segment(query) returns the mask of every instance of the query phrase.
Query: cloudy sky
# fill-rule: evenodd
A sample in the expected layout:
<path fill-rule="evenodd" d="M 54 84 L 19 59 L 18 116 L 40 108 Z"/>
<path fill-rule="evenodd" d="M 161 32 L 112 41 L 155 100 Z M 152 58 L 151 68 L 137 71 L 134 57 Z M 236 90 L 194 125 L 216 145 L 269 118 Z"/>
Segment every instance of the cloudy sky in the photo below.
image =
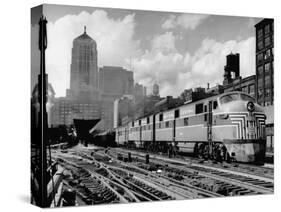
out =
<path fill-rule="evenodd" d="M 117 66 L 122 66 L 134 72 L 135 81 L 143 84 L 148 87 L 148 92 L 156 81 L 160 86 L 160 94 L 164 96 L 169 95 L 178 96 L 184 89 L 201 86 L 206 87 L 208 81 L 212 86 L 218 83 L 222 83 L 226 56 L 229 52 L 240 53 L 240 73 L 244 77 L 255 73 L 255 30 L 254 25 L 262 18 L 257 18 L 192 14 L 114 9 L 49 5 L 45 5 L 43 11 L 48 21 L 48 47 L 46 53 L 46 66 L 49 77 L 49 81 L 53 86 L 57 96 L 65 96 L 65 91 L 69 86 L 72 40 L 83 33 L 83 26 L 87 25 L 87 33 L 97 42 L 99 67 L 106 65 Z M 32 69 L 32 82 L 36 81 L 36 73 L 39 69 L 39 55 L 37 50 L 39 10 L 33 10 L 31 18 L 32 24 L 31 31 L 32 55 L 31 59 Z"/>

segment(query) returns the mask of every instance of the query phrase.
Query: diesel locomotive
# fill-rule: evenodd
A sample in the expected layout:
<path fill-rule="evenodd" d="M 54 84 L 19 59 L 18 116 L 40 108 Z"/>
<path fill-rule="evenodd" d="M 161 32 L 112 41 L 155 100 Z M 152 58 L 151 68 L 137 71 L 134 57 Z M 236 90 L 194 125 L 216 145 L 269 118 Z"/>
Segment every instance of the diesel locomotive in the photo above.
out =
<path fill-rule="evenodd" d="M 125 125 L 116 128 L 116 141 L 118 145 L 135 147 L 154 151 L 175 152 L 179 151 L 193 154 L 199 157 L 210 157 L 214 159 L 225 160 L 234 160 L 239 162 L 260 163 L 264 162 L 266 146 L 265 124 L 266 116 L 262 107 L 256 103 L 254 98 L 243 92 L 235 91 L 214 96 L 185 104 L 175 108 L 160 112 L 132 121 Z"/>

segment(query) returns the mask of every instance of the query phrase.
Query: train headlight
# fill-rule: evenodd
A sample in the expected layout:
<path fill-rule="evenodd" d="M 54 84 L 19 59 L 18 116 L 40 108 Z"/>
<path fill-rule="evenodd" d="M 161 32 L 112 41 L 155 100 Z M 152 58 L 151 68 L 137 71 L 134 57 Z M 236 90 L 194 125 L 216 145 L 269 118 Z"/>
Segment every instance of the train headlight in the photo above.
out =
<path fill-rule="evenodd" d="M 253 102 L 251 102 L 251 101 L 247 103 L 247 110 L 251 112 L 253 112 L 255 110 L 255 106 Z"/>

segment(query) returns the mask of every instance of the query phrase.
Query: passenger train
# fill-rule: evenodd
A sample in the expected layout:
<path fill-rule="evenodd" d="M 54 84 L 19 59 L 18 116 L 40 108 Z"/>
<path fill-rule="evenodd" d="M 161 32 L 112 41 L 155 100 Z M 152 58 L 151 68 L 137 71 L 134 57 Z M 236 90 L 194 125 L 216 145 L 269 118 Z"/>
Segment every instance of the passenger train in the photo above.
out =
<path fill-rule="evenodd" d="M 185 104 L 175 108 L 164 111 L 138 119 L 128 123 L 127 125 L 116 128 L 116 141 L 118 145 L 135 147 L 149 150 L 169 152 L 170 151 L 174 152 L 178 151 L 191 153 L 199 157 L 210 157 L 214 159 L 227 160 L 234 160 L 239 162 L 264 163 L 266 145 L 265 124 L 266 117 L 262 107 L 255 103 L 254 99 L 246 93 L 235 91 L 210 97 Z"/>

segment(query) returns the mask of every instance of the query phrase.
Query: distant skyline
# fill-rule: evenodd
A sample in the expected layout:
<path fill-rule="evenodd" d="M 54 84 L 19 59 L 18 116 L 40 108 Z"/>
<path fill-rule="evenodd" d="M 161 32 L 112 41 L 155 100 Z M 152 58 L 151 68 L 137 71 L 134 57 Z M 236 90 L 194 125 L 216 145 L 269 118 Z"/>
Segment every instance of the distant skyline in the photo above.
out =
<path fill-rule="evenodd" d="M 87 26 L 87 33 L 97 42 L 98 56 L 98 66 L 121 66 L 129 70 L 133 69 L 135 81 L 147 86 L 149 94 L 151 92 L 152 86 L 155 82 L 160 85 L 160 94 L 164 96 L 169 95 L 178 96 L 185 89 L 201 86 L 206 87 L 208 82 L 212 86 L 218 83 L 222 83 L 226 55 L 230 53 L 240 53 L 240 71 L 243 78 L 255 73 L 255 25 L 262 18 L 209 15 L 167 12 L 160 12 L 120 9 L 51 5 L 45 4 L 43 12 L 48 21 L 48 47 L 46 53 L 46 67 L 50 82 L 53 86 L 57 97 L 65 95 L 65 91 L 69 86 L 71 54 L 72 43 L 73 39 L 82 34 L 85 26 Z M 37 49 L 38 31 L 38 22 L 39 18 L 36 13 L 32 15 L 32 24 L 31 33 L 33 50 Z M 39 69 L 39 53 L 32 51 L 32 75 Z"/>

